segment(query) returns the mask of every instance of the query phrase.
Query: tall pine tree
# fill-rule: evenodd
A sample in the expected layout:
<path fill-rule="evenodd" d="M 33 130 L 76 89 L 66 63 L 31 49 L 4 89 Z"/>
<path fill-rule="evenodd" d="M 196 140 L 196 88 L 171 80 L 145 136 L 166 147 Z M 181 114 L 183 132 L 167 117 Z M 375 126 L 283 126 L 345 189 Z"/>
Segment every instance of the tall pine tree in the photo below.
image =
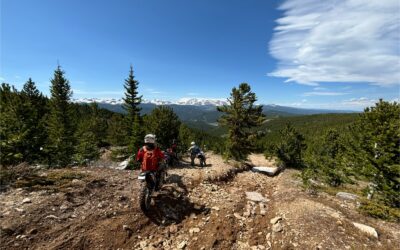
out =
<path fill-rule="evenodd" d="M 49 138 L 47 147 L 46 149 L 49 154 L 49 165 L 52 166 L 64 167 L 68 165 L 72 162 L 72 157 L 74 154 L 74 147 L 75 143 L 74 134 L 76 125 L 75 122 L 72 108 L 69 102 L 72 95 L 72 92 L 68 81 L 64 75 L 64 71 L 62 71 L 60 66 L 58 66 L 54 73 L 54 77 L 51 80 L 51 85 L 50 112 L 48 120 L 48 134 Z"/>
<path fill-rule="evenodd" d="M 234 87 L 231 92 L 231 96 L 228 100 L 230 105 L 225 105 L 216 109 L 219 111 L 225 113 L 219 120 L 219 124 L 228 128 L 229 132 L 227 148 L 227 155 L 237 160 L 245 160 L 254 148 L 254 144 L 257 135 L 254 131 L 254 129 L 262 124 L 265 120 L 265 116 L 262 112 L 262 106 L 253 105 L 257 100 L 255 93 L 251 92 L 251 87 L 246 83 L 241 83 L 238 88 Z"/>
<path fill-rule="evenodd" d="M 24 160 L 31 163 L 33 162 L 42 160 L 43 154 L 42 149 L 46 142 L 47 136 L 45 129 L 45 114 L 47 113 L 46 98 L 40 93 L 35 84 L 30 77 L 26 83 L 25 83 L 21 92 L 21 96 L 24 102 L 23 104 L 24 114 L 22 118 L 24 122 L 26 129 L 24 140 L 25 147 Z"/>
<path fill-rule="evenodd" d="M 130 66 L 130 70 L 128 78 L 125 81 L 124 87 L 125 89 L 125 98 L 123 98 L 124 102 L 123 107 L 127 112 L 126 121 L 128 127 L 129 135 L 129 150 L 136 150 L 142 143 L 144 132 L 142 128 L 142 119 L 140 115 L 140 109 L 141 111 L 140 105 L 142 100 L 142 96 L 139 96 L 138 89 L 139 82 L 134 79 L 133 68 L 134 67 Z"/>

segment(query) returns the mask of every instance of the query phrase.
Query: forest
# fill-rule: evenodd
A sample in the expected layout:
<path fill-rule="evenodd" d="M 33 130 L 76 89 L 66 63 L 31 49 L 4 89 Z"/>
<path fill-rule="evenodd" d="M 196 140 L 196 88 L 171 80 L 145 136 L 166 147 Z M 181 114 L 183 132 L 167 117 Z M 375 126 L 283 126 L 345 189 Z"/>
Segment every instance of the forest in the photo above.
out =
<path fill-rule="evenodd" d="M 171 107 L 158 106 L 145 116 L 140 113 L 141 96 L 138 92 L 139 81 L 135 80 L 132 67 L 124 84 L 125 91 L 124 106 L 126 115 L 100 108 L 96 103 L 83 105 L 71 102 L 72 93 L 70 84 L 63 70 L 58 65 L 51 80 L 50 97 L 46 97 L 37 89 L 34 81 L 29 79 L 20 91 L 4 82 L 0 88 L 0 129 L 2 177 L 5 169 L 10 168 L 24 162 L 34 165 L 40 165 L 50 168 L 60 168 L 78 165 L 89 165 L 100 157 L 100 149 L 121 146 L 127 157 L 132 156 L 142 144 L 144 135 L 148 133 L 156 134 L 158 143 L 163 150 L 169 147 L 173 140 L 177 140 L 180 152 L 185 152 L 192 141 L 226 158 L 244 162 L 252 152 L 263 152 L 266 157 L 277 159 L 283 167 L 300 169 L 305 188 L 313 190 L 315 182 L 320 182 L 332 187 L 339 187 L 361 180 L 370 183 L 363 192 L 364 197 L 369 197 L 363 203 L 361 209 L 371 216 L 386 219 L 399 219 L 400 197 L 400 105 L 395 102 L 380 101 L 360 114 L 326 114 L 268 118 L 262 111 L 262 107 L 254 104 L 257 100 L 256 94 L 252 92 L 249 84 L 243 83 L 232 89 L 229 104 L 216 108 L 223 115 L 218 119 L 219 125 L 215 130 L 200 130 L 182 122 Z"/>

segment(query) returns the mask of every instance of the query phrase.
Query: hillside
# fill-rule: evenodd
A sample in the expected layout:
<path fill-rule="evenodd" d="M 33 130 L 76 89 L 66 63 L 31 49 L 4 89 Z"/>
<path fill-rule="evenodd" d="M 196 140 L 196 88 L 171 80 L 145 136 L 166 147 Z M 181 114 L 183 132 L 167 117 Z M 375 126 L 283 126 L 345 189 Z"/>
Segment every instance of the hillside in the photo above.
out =
<path fill-rule="evenodd" d="M 1 202 L 1 249 L 203 249 L 393 249 L 400 244 L 399 224 L 386 222 L 363 216 L 357 212 L 357 201 L 341 199 L 324 192 L 313 194 L 305 192 L 295 170 L 285 170 L 276 177 L 269 177 L 260 173 L 246 171 L 246 167 L 239 168 L 242 172 L 238 173 L 237 166 L 223 161 L 220 156 L 208 154 L 208 166 L 204 168 L 190 167 L 183 161 L 181 167 L 169 169 L 168 183 L 154 197 L 154 203 L 149 213 L 145 214 L 139 209 L 137 196 L 140 184 L 137 180 L 138 171 L 132 172 L 107 168 L 104 162 L 92 167 L 48 170 L 43 169 L 26 171 L 17 183 L 16 187 L 0 194 Z M 251 155 L 251 164 L 273 166 L 275 162 L 268 162 L 260 155 Z M 377 236 L 373 236 L 356 227 L 354 223 L 372 226 L 377 232 Z"/>

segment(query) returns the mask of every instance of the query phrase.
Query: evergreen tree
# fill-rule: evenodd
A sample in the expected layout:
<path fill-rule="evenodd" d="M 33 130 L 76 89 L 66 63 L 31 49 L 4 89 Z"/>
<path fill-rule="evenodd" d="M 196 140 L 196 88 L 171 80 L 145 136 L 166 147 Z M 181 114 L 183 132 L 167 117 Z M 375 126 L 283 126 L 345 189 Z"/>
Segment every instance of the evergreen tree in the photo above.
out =
<path fill-rule="evenodd" d="M 45 129 L 45 119 L 47 111 L 46 103 L 46 99 L 39 91 L 30 77 L 29 80 L 25 83 L 21 92 L 21 96 L 24 102 L 23 104 L 24 114 L 21 118 L 25 125 L 26 130 L 24 138 L 25 150 L 24 156 L 24 160 L 25 160 L 31 163 L 35 161 L 42 160 L 43 154 L 42 149 L 46 142 L 47 136 Z"/>
<path fill-rule="evenodd" d="M 114 113 L 108 121 L 107 136 L 107 140 L 111 145 L 116 146 L 126 146 L 128 143 L 128 134 L 126 129 L 125 128 L 124 116 L 120 114 Z"/>
<path fill-rule="evenodd" d="M 254 148 L 254 144 L 257 137 L 254 129 L 262 124 L 265 120 L 265 115 L 262 114 L 262 106 L 253 105 L 257 100 L 255 93 L 251 92 L 250 86 L 246 83 L 241 83 L 238 88 L 234 87 L 231 92 L 231 96 L 228 100 L 230 105 L 226 105 L 217 108 L 218 111 L 226 113 L 219 119 L 219 124 L 228 128 L 229 132 L 227 146 L 227 155 L 237 160 L 245 160 Z"/>
<path fill-rule="evenodd" d="M 166 148 L 170 145 L 173 139 L 177 139 L 179 135 L 179 130 L 181 123 L 178 116 L 174 112 L 172 108 L 165 106 L 158 106 L 146 117 L 145 122 L 147 131 L 145 132 L 155 134 L 157 139 L 157 143 L 162 147 Z"/>
<path fill-rule="evenodd" d="M 124 102 L 123 107 L 127 112 L 126 120 L 128 128 L 129 144 L 129 150 L 135 150 L 140 147 L 143 140 L 144 133 L 142 127 L 142 120 L 140 114 L 141 109 L 139 105 L 140 105 L 143 97 L 138 95 L 138 88 L 139 82 L 134 79 L 133 68 L 131 65 L 129 75 L 125 82 L 124 86 L 125 90 L 125 97 L 123 98 Z"/>
<path fill-rule="evenodd" d="M 18 163 L 23 161 L 24 155 L 23 156 L 24 148 L 24 140 L 23 142 L 25 128 L 23 123 L 20 118 L 23 113 L 22 104 L 23 106 L 23 101 L 20 95 L 16 89 L 8 84 L 2 83 L 0 90 L 0 144 L 0 159 L 2 165 L 10 165 Z"/>
<path fill-rule="evenodd" d="M 75 160 L 80 164 L 87 164 L 94 160 L 98 159 L 100 155 L 99 151 L 99 147 L 102 143 L 102 139 L 103 133 L 101 130 L 103 126 L 101 118 L 99 117 L 98 106 L 96 103 L 90 104 L 90 114 L 86 118 L 82 119 L 77 130 L 76 137 L 78 141 L 76 148 Z"/>
<path fill-rule="evenodd" d="M 395 102 L 391 103 L 381 100 L 374 107 L 366 108 L 359 118 L 351 128 L 352 139 L 347 148 L 347 156 L 349 160 L 349 165 L 356 167 L 359 172 L 367 175 L 374 183 L 378 192 L 377 198 L 381 200 L 387 205 L 394 207 L 400 207 L 400 115 L 400 104 Z"/>
<path fill-rule="evenodd" d="M 275 147 L 276 155 L 287 167 L 302 168 L 304 164 L 302 155 L 307 146 L 306 146 L 304 137 L 299 133 L 296 130 L 290 123 L 287 123 L 284 129 L 280 130 L 280 141 Z"/>
<path fill-rule="evenodd" d="M 71 163 L 74 152 L 74 148 L 75 140 L 74 135 L 76 122 L 74 118 L 72 107 L 69 102 L 72 95 L 72 92 L 70 88 L 69 82 L 64 75 L 64 71 L 62 71 L 60 66 L 58 66 L 54 73 L 54 77 L 51 80 L 51 84 L 50 113 L 48 119 L 48 131 L 49 141 L 46 150 L 49 154 L 49 166 L 55 166 L 64 167 Z"/>

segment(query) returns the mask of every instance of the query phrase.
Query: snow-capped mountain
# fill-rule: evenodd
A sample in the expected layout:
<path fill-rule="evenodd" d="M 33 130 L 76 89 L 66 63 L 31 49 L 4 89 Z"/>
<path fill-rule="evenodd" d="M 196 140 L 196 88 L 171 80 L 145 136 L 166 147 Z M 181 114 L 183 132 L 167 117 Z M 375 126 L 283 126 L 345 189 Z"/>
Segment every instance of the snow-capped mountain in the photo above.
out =
<path fill-rule="evenodd" d="M 223 99 L 217 99 L 197 98 L 182 98 L 176 101 L 169 101 L 157 99 L 151 100 L 144 100 L 141 102 L 145 104 L 166 105 L 181 105 L 204 106 L 221 106 L 227 104 L 227 101 Z M 79 99 L 73 99 L 73 102 L 78 103 L 95 103 L 93 102 L 115 105 L 119 105 L 124 103 L 123 99 L 105 98 L 81 98 Z"/>

